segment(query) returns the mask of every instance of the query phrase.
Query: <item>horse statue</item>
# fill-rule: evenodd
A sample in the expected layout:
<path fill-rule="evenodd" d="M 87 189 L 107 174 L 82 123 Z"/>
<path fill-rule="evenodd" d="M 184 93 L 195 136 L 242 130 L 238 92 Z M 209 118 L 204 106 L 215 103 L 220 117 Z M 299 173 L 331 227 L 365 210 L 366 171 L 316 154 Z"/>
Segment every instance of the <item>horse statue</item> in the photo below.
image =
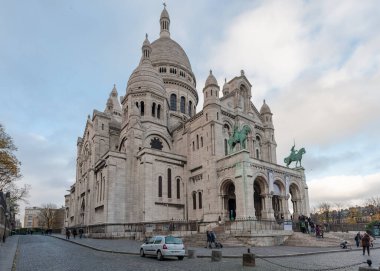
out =
<path fill-rule="evenodd" d="M 302 155 L 306 153 L 306 152 L 305 148 L 301 148 L 299 151 L 295 150 L 294 149 L 294 145 L 291 150 L 291 154 L 287 157 L 284 160 L 284 162 L 288 168 L 291 163 L 291 162 L 295 161 L 296 163 L 296 168 L 298 164 L 298 162 L 300 163 L 300 167 L 302 166 L 301 162 L 302 158 Z"/>
<path fill-rule="evenodd" d="M 246 144 L 247 136 L 250 131 L 250 129 L 248 126 L 244 126 L 240 131 L 238 131 L 238 127 L 235 126 L 233 133 L 229 139 L 228 140 L 228 144 L 230 147 L 230 152 L 234 151 L 233 150 L 233 149 L 237 143 L 240 143 L 241 148 L 244 149 L 246 148 Z"/>

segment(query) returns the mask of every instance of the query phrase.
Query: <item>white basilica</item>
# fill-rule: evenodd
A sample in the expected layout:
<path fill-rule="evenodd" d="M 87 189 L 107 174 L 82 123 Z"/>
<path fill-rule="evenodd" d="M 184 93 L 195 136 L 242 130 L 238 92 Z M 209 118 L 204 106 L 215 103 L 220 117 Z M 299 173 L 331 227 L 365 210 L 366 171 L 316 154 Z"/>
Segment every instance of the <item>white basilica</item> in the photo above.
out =
<path fill-rule="evenodd" d="M 77 142 L 76 180 L 65 197 L 67 227 L 103 225 L 119 225 L 131 223 L 150 223 L 175 220 L 223 223 L 243 219 L 274 221 L 295 218 L 302 214 L 309 214 L 308 189 L 302 167 L 291 169 L 277 163 L 275 132 L 270 107 L 264 102 L 259 111 L 251 101 L 252 86 L 242 71 L 235 77 L 225 82 L 221 88 L 211 71 L 204 85 L 197 91 L 197 82 L 187 55 L 181 46 L 171 38 L 169 14 L 164 6 L 160 19 L 160 37 L 152 43 L 146 38 L 142 45 L 141 60 L 129 78 L 124 96 L 119 96 L 115 86 L 112 90 L 103 111 L 95 110 L 87 120 L 83 135 Z M 203 95 L 203 109 L 196 113 L 199 95 Z"/>

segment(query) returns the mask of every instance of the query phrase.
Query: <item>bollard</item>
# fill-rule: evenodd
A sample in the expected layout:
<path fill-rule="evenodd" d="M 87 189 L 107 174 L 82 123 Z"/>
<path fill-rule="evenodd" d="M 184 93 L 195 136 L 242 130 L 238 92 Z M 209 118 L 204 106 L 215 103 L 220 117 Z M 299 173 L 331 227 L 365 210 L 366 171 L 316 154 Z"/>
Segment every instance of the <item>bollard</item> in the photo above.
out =
<path fill-rule="evenodd" d="M 212 250 L 211 261 L 213 262 L 217 262 L 221 261 L 222 257 L 222 251 L 218 250 Z"/>
<path fill-rule="evenodd" d="M 196 255 L 195 250 L 191 249 L 189 249 L 188 252 L 188 259 L 192 259 L 196 258 Z"/>
<path fill-rule="evenodd" d="M 254 267 L 255 265 L 255 254 L 251 253 L 244 253 L 243 256 L 243 266 L 249 266 Z"/>

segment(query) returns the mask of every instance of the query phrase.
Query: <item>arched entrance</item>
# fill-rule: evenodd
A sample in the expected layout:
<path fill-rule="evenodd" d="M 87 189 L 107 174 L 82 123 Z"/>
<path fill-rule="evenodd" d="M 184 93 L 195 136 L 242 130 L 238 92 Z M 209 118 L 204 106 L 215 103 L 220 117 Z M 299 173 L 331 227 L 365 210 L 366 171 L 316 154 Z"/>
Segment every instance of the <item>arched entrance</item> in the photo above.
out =
<path fill-rule="evenodd" d="M 272 206 L 274 213 L 274 218 L 278 221 L 284 219 L 284 211 L 282 198 L 284 198 L 282 196 L 284 189 L 282 184 L 277 181 L 273 183 L 273 187 Z"/>
<path fill-rule="evenodd" d="M 229 221 L 234 221 L 236 217 L 236 201 L 235 186 L 233 182 L 229 180 L 230 181 L 225 182 L 222 188 L 223 205 L 225 212 L 226 219 L 231 220 Z"/>
<path fill-rule="evenodd" d="M 263 199 L 262 195 L 264 191 L 264 188 L 261 181 L 258 179 L 257 178 L 254 182 L 254 203 L 255 215 L 258 220 L 261 220 L 262 218 L 263 203 Z"/>
<path fill-rule="evenodd" d="M 289 195 L 290 193 L 289 202 L 289 210 L 293 219 L 297 220 L 299 215 L 301 214 L 301 208 L 300 210 L 301 204 L 301 202 L 300 191 L 297 185 L 293 183 L 289 186 Z"/>

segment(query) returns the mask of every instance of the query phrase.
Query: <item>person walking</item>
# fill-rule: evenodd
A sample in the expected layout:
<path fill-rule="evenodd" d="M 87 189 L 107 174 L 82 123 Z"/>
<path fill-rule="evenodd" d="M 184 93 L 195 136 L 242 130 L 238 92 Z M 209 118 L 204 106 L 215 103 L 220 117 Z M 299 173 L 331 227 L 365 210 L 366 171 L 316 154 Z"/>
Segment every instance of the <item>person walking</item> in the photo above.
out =
<path fill-rule="evenodd" d="M 210 234 L 211 236 L 211 246 L 210 244 L 211 248 L 213 243 L 216 248 L 216 242 L 215 244 L 216 240 L 216 235 L 212 230 Z"/>
<path fill-rule="evenodd" d="M 206 233 L 207 243 L 205 248 L 211 248 L 211 236 L 209 231 L 207 229 Z"/>
<path fill-rule="evenodd" d="M 84 230 L 83 232 L 83 228 L 80 228 L 79 230 L 79 234 L 80 240 L 82 238 Z"/>
<path fill-rule="evenodd" d="M 370 253 L 370 237 L 367 232 L 366 232 L 362 238 L 361 240 L 362 242 L 363 251 L 363 255 L 365 255 L 365 251 L 367 248 L 367 253 L 369 257 Z"/>
<path fill-rule="evenodd" d="M 68 239 L 69 241 L 70 237 L 70 230 L 68 229 L 66 229 L 66 239 Z"/>
<path fill-rule="evenodd" d="M 72 231 L 74 239 L 76 238 L 77 233 L 76 229 L 73 229 L 73 233 Z"/>
<path fill-rule="evenodd" d="M 354 239 L 356 243 L 356 246 L 359 247 L 361 238 L 360 232 L 358 232 L 355 237 Z"/>

